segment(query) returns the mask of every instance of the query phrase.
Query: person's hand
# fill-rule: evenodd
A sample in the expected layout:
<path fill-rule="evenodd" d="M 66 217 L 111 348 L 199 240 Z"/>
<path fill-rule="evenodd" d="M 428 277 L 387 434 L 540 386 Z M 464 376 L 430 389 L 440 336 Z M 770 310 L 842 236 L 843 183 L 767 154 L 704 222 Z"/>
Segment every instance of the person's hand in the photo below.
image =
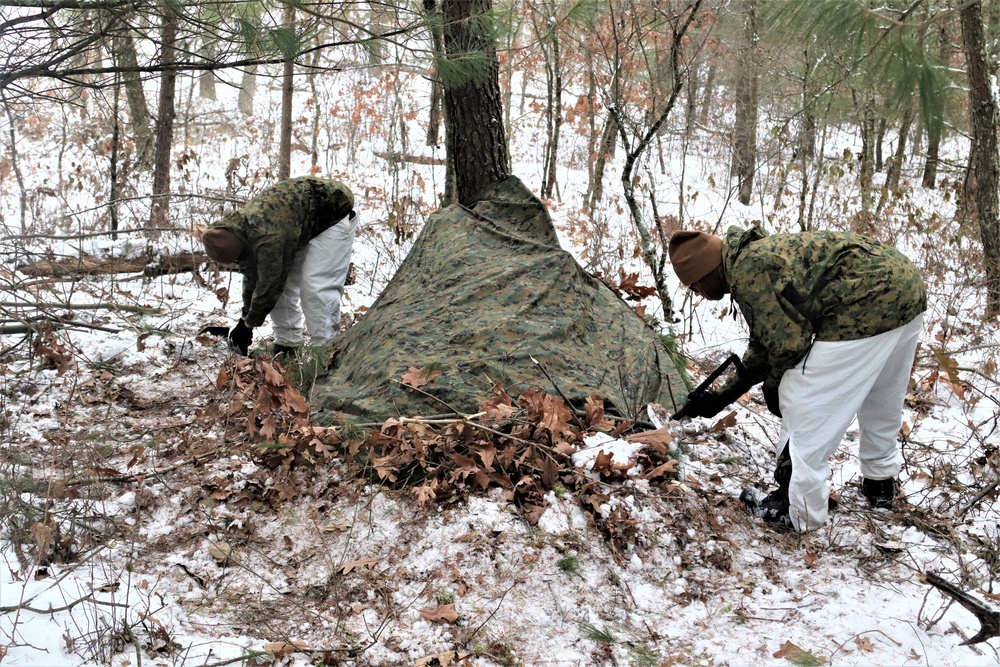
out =
<path fill-rule="evenodd" d="M 249 347 L 252 341 L 252 328 L 248 327 L 241 319 L 229 334 L 229 341 L 232 347 L 245 357 L 248 353 Z"/>
<path fill-rule="evenodd" d="M 697 394 L 689 395 L 688 400 L 682 410 L 684 416 L 693 417 L 703 417 L 710 418 L 715 416 L 733 402 L 726 396 L 721 395 L 715 390 L 709 389 Z"/>

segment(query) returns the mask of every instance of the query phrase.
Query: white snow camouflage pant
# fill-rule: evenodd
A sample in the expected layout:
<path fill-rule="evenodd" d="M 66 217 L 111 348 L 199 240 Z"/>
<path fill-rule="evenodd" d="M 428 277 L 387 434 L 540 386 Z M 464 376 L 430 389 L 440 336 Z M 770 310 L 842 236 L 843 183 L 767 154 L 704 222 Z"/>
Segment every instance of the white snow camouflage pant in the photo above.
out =
<path fill-rule="evenodd" d="M 295 346 L 303 343 L 303 323 L 313 345 L 321 345 L 332 339 L 339 331 L 341 302 L 349 269 L 354 237 L 360 220 L 360 215 L 355 211 L 353 218 L 349 215 L 313 239 L 296 256 L 282 294 L 270 313 L 276 345 Z"/>
<path fill-rule="evenodd" d="M 790 516 L 793 526 L 800 532 L 815 530 L 826 522 L 828 513 L 830 458 L 837 450 L 846 431 L 856 415 L 860 431 L 859 459 L 861 474 L 868 479 L 878 480 L 896 476 L 902 467 L 902 457 L 896 440 L 902 422 L 902 410 L 923 318 L 922 313 L 905 325 L 879 335 L 857 340 L 829 342 L 817 341 L 802 361 L 783 375 L 779 388 L 782 425 L 778 449 L 779 454 L 787 441 L 792 468 L 789 490 Z"/>

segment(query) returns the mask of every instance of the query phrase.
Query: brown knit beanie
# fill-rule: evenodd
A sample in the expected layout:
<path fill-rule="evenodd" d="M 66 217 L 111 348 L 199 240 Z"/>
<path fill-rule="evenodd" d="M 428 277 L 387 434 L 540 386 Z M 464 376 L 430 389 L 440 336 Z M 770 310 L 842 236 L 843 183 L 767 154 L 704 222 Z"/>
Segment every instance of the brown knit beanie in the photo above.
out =
<path fill-rule="evenodd" d="M 243 245 L 235 234 L 225 229 L 219 228 L 209 228 L 202 234 L 202 239 L 207 255 L 213 260 L 222 264 L 228 264 L 236 262 L 243 250 Z"/>
<path fill-rule="evenodd" d="M 704 278 L 722 263 L 722 250 L 723 242 L 720 237 L 708 233 L 686 230 L 681 230 L 673 234 L 669 240 L 668 251 L 674 271 L 684 285 L 688 286 Z"/>

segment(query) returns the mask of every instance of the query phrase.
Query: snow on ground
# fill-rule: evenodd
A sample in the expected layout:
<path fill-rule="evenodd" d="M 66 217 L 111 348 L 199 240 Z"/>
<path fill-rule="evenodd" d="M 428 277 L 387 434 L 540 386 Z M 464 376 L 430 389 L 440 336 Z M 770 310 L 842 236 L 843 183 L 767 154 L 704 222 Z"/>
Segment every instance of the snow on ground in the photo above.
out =
<path fill-rule="evenodd" d="M 932 300 L 906 414 L 904 489 L 908 500 L 895 512 L 869 509 L 857 492 L 856 431 L 851 431 L 834 464 L 831 485 L 839 502 L 828 527 L 804 536 L 774 531 L 745 515 L 736 499 L 745 485 L 767 485 L 778 427 L 755 390 L 724 428 L 707 419 L 668 425 L 682 462 L 677 484 L 655 487 L 635 476 L 605 486 L 601 516 L 623 518 L 624 546 L 608 541 L 570 491 L 554 491 L 537 526 L 529 526 L 498 489 L 439 507 L 418 508 L 409 494 L 356 478 L 340 457 L 312 474 L 276 481 L 224 413 L 231 395 L 215 384 L 231 353 L 196 334 L 204 324 L 231 324 L 238 312 L 239 277 L 183 274 L 123 279 L 101 277 L 46 285 L 48 300 L 150 306 L 155 312 L 76 311 L 77 320 L 92 324 L 33 352 L 19 335 L 0 337 L 3 377 L 0 387 L 0 509 L 5 517 L 5 539 L 0 545 L 0 661 L 6 665 L 222 665 L 274 660 L 282 664 L 409 665 L 786 665 L 974 665 L 1000 663 L 1000 639 L 960 647 L 978 628 L 977 618 L 919 580 L 929 570 L 996 601 L 1000 531 L 994 493 L 976 496 L 997 481 L 1000 402 L 996 379 L 998 333 L 980 320 L 966 240 L 948 227 L 950 206 L 942 193 L 914 192 L 912 208 L 941 212 L 937 231 L 906 228 L 903 206 L 886 216 L 886 231 L 926 269 Z M 365 223 L 356 252 L 359 281 L 347 290 L 347 315 L 370 304 L 409 246 L 385 226 L 387 179 L 377 179 L 377 164 L 355 156 L 352 186 L 383 188 L 360 199 Z M 688 201 L 688 216 L 709 228 L 764 219 L 773 231 L 793 229 L 794 217 L 767 197 L 755 208 L 733 205 L 724 186 L 724 161 L 707 140 L 688 157 L 687 183 L 700 195 Z M 695 303 L 674 283 L 681 318 L 674 325 L 703 375 L 731 351 L 742 352 L 746 329 L 724 303 Z M 633 255 L 627 219 L 605 212 L 620 239 L 602 247 L 580 231 L 578 192 L 551 206 L 562 240 L 585 265 Z M 54 254 L 130 255 L 147 247 L 145 236 L 48 242 Z M 819 199 L 820 218 L 829 222 L 856 196 L 849 176 Z M 526 130 L 515 147 L 518 170 L 534 186 L 533 141 Z M 419 201 L 433 201 L 434 169 L 406 185 Z M 158 243 L 171 251 L 197 248 L 191 236 L 166 234 Z M 614 169 L 608 176 L 607 212 L 622 205 Z M 670 204 L 672 165 L 659 189 Z M 284 484 L 290 500 L 274 501 L 278 484 Z M 580 452 L 580 474 L 586 474 L 588 455 Z M 225 147 L 220 160 L 245 148 Z"/>

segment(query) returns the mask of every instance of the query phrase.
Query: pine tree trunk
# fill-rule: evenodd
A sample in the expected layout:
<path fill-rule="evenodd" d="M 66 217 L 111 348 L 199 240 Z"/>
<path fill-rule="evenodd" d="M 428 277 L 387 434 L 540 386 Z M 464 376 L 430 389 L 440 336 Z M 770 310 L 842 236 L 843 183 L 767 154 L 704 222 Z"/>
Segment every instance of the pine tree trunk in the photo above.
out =
<path fill-rule="evenodd" d="M 294 60 L 286 60 L 283 66 L 282 89 L 282 102 L 279 147 L 279 158 L 278 179 L 286 179 L 290 177 L 292 125 L 292 120 L 294 89 Z M 285 6 L 283 20 L 285 27 L 293 30 L 295 18 L 293 5 L 289 4 Z"/>
<path fill-rule="evenodd" d="M 925 118 L 924 125 L 928 127 L 927 136 L 927 154 L 922 179 L 922 186 L 931 189 L 936 188 L 936 178 L 940 155 L 940 148 L 943 137 L 943 123 L 927 123 Z M 939 33 L 939 41 L 941 62 L 948 62 L 948 36 L 945 28 L 942 24 Z"/>
<path fill-rule="evenodd" d="M 161 73 L 156 133 L 150 226 L 155 228 L 167 225 L 169 217 L 169 203 L 171 156 L 175 110 L 174 106 L 175 98 L 176 74 L 172 67 L 176 59 L 177 18 L 168 6 L 164 6 L 160 39 L 161 55 L 160 62 L 166 69 Z"/>
<path fill-rule="evenodd" d="M 216 100 L 216 71 L 209 69 L 202 72 L 198 75 L 199 95 L 202 99 Z M 215 62 L 216 51 L 215 42 L 212 40 L 206 40 L 203 44 L 201 50 L 201 54 L 206 61 L 211 62 Z"/>
<path fill-rule="evenodd" d="M 758 112 L 758 80 L 756 62 L 757 37 L 756 18 L 756 0 L 743 0 L 743 38 L 740 49 L 740 65 L 735 87 L 736 115 L 733 139 L 733 173 L 738 180 L 738 200 L 745 205 L 750 203 L 756 166 L 756 128 Z"/>
<path fill-rule="evenodd" d="M 477 61 L 472 67 L 465 57 L 465 71 L 454 80 L 444 80 L 446 143 L 450 162 L 454 165 L 456 198 L 460 203 L 471 206 L 482 189 L 509 176 L 509 156 L 502 119 L 503 115 L 499 82 L 499 67 L 491 34 L 480 22 L 490 20 L 491 0 L 444 0 L 442 7 L 445 20 L 444 41 L 447 58 L 459 65 L 466 54 L 474 54 Z"/>
<path fill-rule="evenodd" d="M 256 85 L 256 65 L 251 65 L 244 70 L 241 81 L 237 104 L 240 112 L 246 116 L 252 116 Z"/>
<path fill-rule="evenodd" d="M 985 44 L 981 2 L 969 2 L 960 12 L 961 31 L 968 76 L 972 137 L 970 161 L 969 195 L 974 201 L 973 210 L 978 221 L 983 246 L 986 282 L 986 317 L 995 319 L 1000 313 L 1000 209 L 998 190 L 1000 179 L 998 163 L 997 102 L 993 95 L 991 85 L 991 71 L 985 59 Z"/>

